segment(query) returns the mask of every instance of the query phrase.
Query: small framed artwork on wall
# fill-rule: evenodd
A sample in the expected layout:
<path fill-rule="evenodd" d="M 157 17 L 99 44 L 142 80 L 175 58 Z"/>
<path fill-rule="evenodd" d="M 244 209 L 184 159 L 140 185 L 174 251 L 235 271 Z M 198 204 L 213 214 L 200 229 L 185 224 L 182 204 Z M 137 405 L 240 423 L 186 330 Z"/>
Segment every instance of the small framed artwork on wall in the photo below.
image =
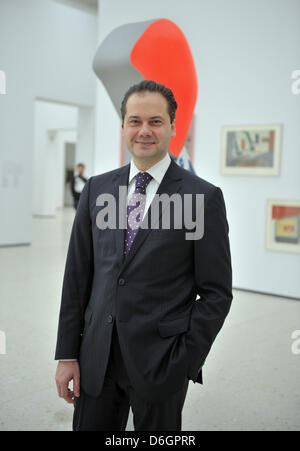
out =
<path fill-rule="evenodd" d="M 257 125 L 248 125 L 222 126 L 221 153 L 221 173 L 228 175 L 279 175 L 282 132 L 282 125 L 278 124 L 273 125 L 267 124 L 261 124 Z"/>
<path fill-rule="evenodd" d="M 296 253 L 300 253 L 300 200 L 267 199 L 266 212 L 266 228 L 265 237 L 266 249 L 277 251 Z"/>

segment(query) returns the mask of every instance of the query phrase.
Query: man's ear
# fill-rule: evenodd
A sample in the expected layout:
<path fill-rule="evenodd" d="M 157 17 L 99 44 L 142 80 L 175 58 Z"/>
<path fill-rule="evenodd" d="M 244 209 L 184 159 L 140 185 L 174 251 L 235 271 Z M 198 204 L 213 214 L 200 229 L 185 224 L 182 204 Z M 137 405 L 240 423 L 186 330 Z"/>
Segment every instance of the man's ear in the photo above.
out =
<path fill-rule="evenodd" d="M 175 137 L 176 135 L 176 129 L 175 122 L 174 120 L 171 124 L 171 137 Z"/>

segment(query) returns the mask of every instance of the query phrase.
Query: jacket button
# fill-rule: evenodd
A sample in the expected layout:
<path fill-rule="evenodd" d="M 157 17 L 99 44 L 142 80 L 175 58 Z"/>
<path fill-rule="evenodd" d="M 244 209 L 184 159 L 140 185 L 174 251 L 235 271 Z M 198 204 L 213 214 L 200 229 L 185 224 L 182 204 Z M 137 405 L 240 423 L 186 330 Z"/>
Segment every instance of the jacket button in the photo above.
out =
<path fill-rule="evenodd" d="M 118 282 L 120 286 L 124 285 L 125 284 L 125 280 L 122 278 L 118 280 L 120 281 Z"/>
<path fill-rule="evenodd" d="M 107 318 L 107 322 L 110 323 L 114 322 L 113 321 L 113 316 L 111 315 L 110 314 Z"/>

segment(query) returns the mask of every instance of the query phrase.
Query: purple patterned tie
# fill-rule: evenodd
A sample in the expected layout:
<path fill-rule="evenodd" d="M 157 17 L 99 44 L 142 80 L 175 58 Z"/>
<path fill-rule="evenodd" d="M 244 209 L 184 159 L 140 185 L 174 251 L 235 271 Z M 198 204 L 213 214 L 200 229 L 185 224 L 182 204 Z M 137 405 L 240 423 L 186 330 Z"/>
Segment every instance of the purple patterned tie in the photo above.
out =
<path fill-rule="evenodd" d="M 135 237 L 138 231 L 138 229 L 142 221 L 145 207 L 146 199 L 146 188 L 152 178 L 152 176 L 146 172 L 139 172 L 136 176 L 136 183 L 135 190 L 128 203 L 127 210 L 127 226 L 125 240 L 124 250 L 124 254 L 127 255 L 129 251 Z M 138 209 L 135 213 L 134 211 L 137 207 Z"/>

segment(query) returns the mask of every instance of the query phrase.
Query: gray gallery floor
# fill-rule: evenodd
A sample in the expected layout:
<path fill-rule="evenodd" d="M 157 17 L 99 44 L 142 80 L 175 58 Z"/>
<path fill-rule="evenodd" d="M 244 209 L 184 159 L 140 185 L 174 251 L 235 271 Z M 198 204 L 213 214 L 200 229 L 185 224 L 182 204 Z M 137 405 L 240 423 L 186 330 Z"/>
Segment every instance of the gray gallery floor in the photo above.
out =
<path fill-rule="evenodd" d="M 183 414 L 183 430 L 300 430 L 300 355 L 292 352 L 292 332 L 300 329 L 300 301 L 235 290 L 232 308 L 223 328 L 217 338 L 204 367 L 204 385 L 190 383 Z M 6 354 L 0 354 L 0 430 L 44 431 L 71 430 L 72 412 L 73 407 L 57 397 L 54 377 L 56 368 L 54 357 L 57 323 L 63 274 L 69 235 L 74 213 L 72 207 L 58 211 L 56 218 L 33 218 L 33 240 L 31 246 L 23 246 L 0 248 L 0 330 L 6 333 Z M 131 415 L 126 430 L 133 430 Z"/>

